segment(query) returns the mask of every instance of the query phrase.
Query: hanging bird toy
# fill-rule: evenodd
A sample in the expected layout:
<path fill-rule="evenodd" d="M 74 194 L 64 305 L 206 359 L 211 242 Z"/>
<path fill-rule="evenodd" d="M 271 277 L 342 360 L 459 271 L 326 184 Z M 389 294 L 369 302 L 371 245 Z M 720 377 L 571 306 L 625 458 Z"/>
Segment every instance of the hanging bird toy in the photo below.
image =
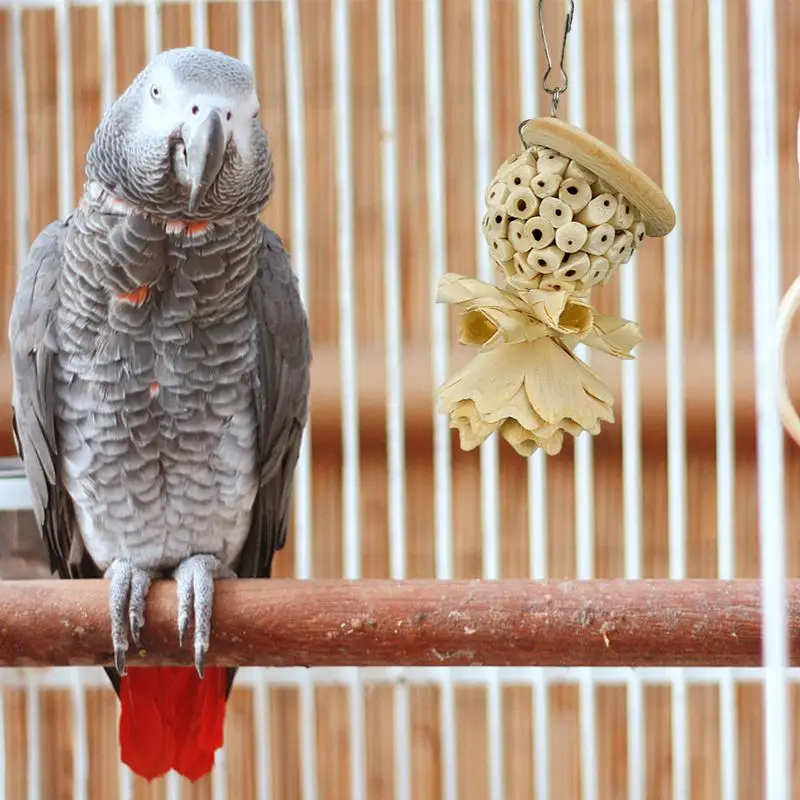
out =
<path fill-rule="evenodd" d="M 505 280 L 504 288 L 449 272 L 441 278 L 436 301 L 459 307 L 458 341 L 479 349 L 477 356 L 439 388 L 440 412 L 449 415 L 450 427 L 459 430 L 461 449 L 472 450 L 497 431 L 520 455 L 527 456 L 539 448 L 551 455 L 560 453 L 565 432 L 575 436 L 584 431 L 597 435 L 602 421 L 614 422 L 612 393 L 594 371 L 573 353 L 579 343 L 621 359 L 632 359 L 631 350 L 643 339 L 636 322 L 597 312 L 590 303 L 591 288 L 605 284 L 622 264 L 626 264 L 649 236 L 665 236 L 675 227 L 674 209 L 659 186 L 609 145 L 555 117 L 559 99 L 567 87 L 562 43 L 561 83 L 552 89 L 547 82 L 551 67 L 539 1 L 539 18 L 548 66 L 543 86 L 553 99 L 551 117 L 527 120 L 518 127 L 523 149 L 504 161 L 486 190 L 482 230 L 494 264 Z M 564 44 L 572 22 L 572 10 L 565 21 Z"/>

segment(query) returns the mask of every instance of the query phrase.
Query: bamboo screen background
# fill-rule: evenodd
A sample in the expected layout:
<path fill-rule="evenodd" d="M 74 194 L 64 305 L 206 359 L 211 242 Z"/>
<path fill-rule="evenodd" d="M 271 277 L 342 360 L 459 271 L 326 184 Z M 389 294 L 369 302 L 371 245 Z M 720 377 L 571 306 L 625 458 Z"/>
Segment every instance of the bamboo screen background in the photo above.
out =
<path fill-rule="evenodd" d="M 775 0 L 775 84 L 758 87 L 777 96 L 777 208 L 766 206 L 754 183 L 750 32 L 755 1 L 582 0 L 568 46 L 569 87 L 560 114 L 619 148 L 665 188 L 678 212 L 678 227 L 667 241 L 651 240 L 601 293 L 600 307 L 638 319 L 646 339 L 626 376 L 602 354 L 591 360 L 615 391 L 618 422 L 555 458 L 522 460 L 504 445 L 485 457 L 460 452 L 433 410 L 433 386 L 466 357 L 454 342 L 448 312 L 432 304 L 436 276 L 446 269 L 473 275 L 484 252 L 478 249 L 479 197 L 496 166 L 517 147 L 517 122 L 550 107 L 539 87 L 543 66 L 533 0 L 396 0 L 141 3 L 0 2 L 0 305 L 7 320 L 21 255 L 44 224 L 70 211 L 81 190 L 84 153 L 105 103 L 117 96 L 155 49 L 202 42 L 252 62 L 277 166 L 277 186 L 265 218 L 287 241 L 304 282 L 315 348 L 311 434 L 301 462 L 292 534 L 276 565 L 277 576 L 550 577 L 759 576 L 759 529 L 783 520 L 774 503 L 786 474 L 786 529 L 800 522 L 800 457 L 787 445 L 785 460 L 763 465 L 761 507 L 756 456 L 754 298 L 763 290 L 774 307 L 776 263 L 782 263 L 782 290 L 794 274 L 800 237 L 795 137 L 800 78 L 800 3 Z M 145 786 L 118 769 L 115 700 L 99 669 L 1 672 L 6 798 L 410 798 L 587 798 L 744 798 L 761 796 L 764 783 L 763 696 L 757 673 L 704 670 L 244 670 L 230 704 L 226 751 L 214 778 L 192 787 L 172 779 Z M 0 344 L 0 439 L 3 455 L 14 455 L 9 422 L 10 372 L 5 336 Z M 3 514 L 4 540 L 31 540 L 29 511 Z M 556 0 L 547 9 L 552 47 L 557 50 L 563 16 Z M 800 576 L 798 537 L 787 537 L 786 573 Z M 796 734 L 800 695 L 791 684 L 789 715 Z M 753 234 L 753 219 L 765 227 L 763 241 Z M 793 793 L 800 791 L 800 769 L 794 766 Z"/>

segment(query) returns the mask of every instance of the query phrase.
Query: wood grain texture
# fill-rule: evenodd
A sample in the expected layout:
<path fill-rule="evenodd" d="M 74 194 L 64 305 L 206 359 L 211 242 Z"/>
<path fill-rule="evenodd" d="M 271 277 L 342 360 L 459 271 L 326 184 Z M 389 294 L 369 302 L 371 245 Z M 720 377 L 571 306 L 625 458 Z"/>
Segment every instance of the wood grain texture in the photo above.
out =
<path fill-rule="evenodd" d="M 407 396 L 407 553 L 409 577 L 433 578 L 436 560 L 433 455 L 429 431 L 435 403 L 415 405 L 430 373 L 432 267 L 474 274 L 478 224 L 475 184 L 471 4 L 462 0 L 443 0 L 446 265 L 431 264 L 426 162 L 425 68 L 422 0 L 403 0 L 397 4 L 399 211 L 403 318 Z M 680 194 L 677 204 L 683 272 L 687 420 L 694 421 L 687 436 L 687 545 L 689 577 L 715 577 L 717 566 L 715 420 L 711 400 L 714 296 L 707 2 L 678 3 Z M 361 406 L 362 443 L 361 495 L 362 573 L 373 578 L 389 577 L 388 510 L 382 356 L 385 320 L 383 292 L 376 0 L 352 0 L 351 11 L 355 225 L 355 301 L 360 381 L 373 398 Z M 300 0 L 307 158 L 309 307 L 315 347 L 322 357 L 338 349 L 334 118 L 330 3 Z M 728 0 L 731 291 L 734 337 L 734 406 L 741 430 L 752 430 L 753 381 L 752 296 L 763 266 L 751 242 L 747 1 Z M 646 339 L 640 358 L 645 443 L 642 468 L 643 577 L 668 576 L 668 496 L 664 411 L 648 381 L 667 385 L 663 362 L 664 298 L 675 286 L 665 274 L 662 243 L 652 239 L 637 256 L 638 319 Z M 29 173 L 28 238 L 34 236 L 58 211 L 56 28 L 53 10 L 23 11 Z M 313 405 L 312 554 L 314 577 L 339 578 L 343 568 L 341 451 L 335 391 L 327 384 L 339 367 L 335 359 L 321 365 Z M 795 152 L 797 100 L 800 95 L 800 3 L 777 0 L 780 209 L 759 209 L 760 214 L 780 213 L 785 288 L 798 269 L 800 199 Z M 292 248 L 289 204 L 297 183 L 290 171 L 281 4 L 255 2 L 253 31 L 262 108 L 278 166 L 275 197 L 265 215 Z M 515 0 L 491 0 L 492 168 L 517 148 L 523 88 L 536 95 L 540 114 L 549 113 L 549 98 L 538 88 L 544 63 L 540 47 L 536 73 L 518 78 L 518 5 Z M 584 76 L 573 71 L 560 111 L 567 120 L 576 85 L 584 88 L 587 132 L 617 147 L 612 0 L 584 2 Z M 632 3 L 635 164 L 662 186 L 657 0 L 637 0 Z M 597 439 L 594 456 L 594 569 L 601 578 L 621 578 L 625 564 L 620 419 Z M 7 320 L 16 274 L 12 73 L 9 69 L 11 16 L 0 11 L 0 309 Z M 97 9 L 72 9 L 74 192 L 80 188 L 85 150 L 100 111 L 102 72 Z M 350 798 L 350 706 L 345 686 L 321 686 L 316 690 L 317 782 L 320 798 Z M 268 730 L 273 797 L 300 799 L 302 760 L 298 689 L 270 689 L 267 719 L 252 721 Z M 503 447 L 500 455 L 501 575 L 526 578 L 531 554 L 526 463 Z M 574 466 L 571 447 L 547 464 L 547 558 L 551 576 L 566 579 L 576 574 L 575 502 Z M 478 577 L 482 570 L 479 455 L 453 450 L 454 575 L 458 578 Z M 549 688 L 552 797 L 578 800 L 581 790 L 579 693 L 576 686 L 556 684 Z M 411 695 L 412 796 L 417 800 L 440 798 L 442 767 L 438 686 L 414 686 Z M 459 797 L 484 799 L 488 782 L 486 692 L 478 686 L 456 691 Z M 534 797 L 533 693 L 528 685 L 503 689 L 506 796 Z M 717 690 L 706 685 L 689 691 L 692 800 L 713 800 L 720 796 Z M 599 798 L 626 796 L 626 690 L 604 686 L 597 690 Z M 736 575 L 754 579 L 759 569 L 755 455 L 751 435 L 737 439 L 733 510 Z M 672 748 L 669 686 L 644 688 L 646 798 L 671 797 Z M 101 692 L 87 699 L 92 797 L 118 798 L 114 698 Z M 761 687 L 745 684 L 737 688 L 739 796 L 761 797 L 763 776 Z M 41 691 L 39 720 L 63 731 L 38 747 L 48 797 L 72 797 L 72 771 L 65 768 L 72 700 L 68 693 Z M 392 693 L 366 688 L 369 746 L 365 755 L 371 797 L 391 796 L 394 737 Z M 6 798 L 27 797 L 26 706 L 35 696 L 25 689 L 5 691 Z M 115 4 L 117 90 L 127 84 L 145 60 L 145 8 Z M 256 758 L 248 722 L 235 710 L 227 721 L 228 760 L 245 759 L 227 777 L 230 797 L 252 797 Z M 235 3 L 209 4 L 209 41 L 235 52 L 239 30 Z M 187 3 L 164 6 L 160 23 L 165 47 L 190 43 L 192 11 Z M 787 531 L 800 526 L 800 458 L 790 442 L 787 448 Z M 7 407 L 10 395 L 7 342 L 0 336 L 0 449 L 10 454 Z M 600 311 L 619 314 L 619 276 L 596 296 Z M 276 576 L 292 575 L 295 539 L 291 532 L 287 549 L 275 559 Z M 135 782 L 135 799 L 166 797 L 164 782 Z M 800 578 L 800 539 L 788 537 L 788 575 Z M 210 782 L 182 786 L 182 798 L 210 798 Z M 792 690 L 790 715 L 797 736 L 800 692 Z M 555 43 L 563 18 L 551 12 L 547 24 Z M 318 421 L 328 417 L 331 435 L 315 439 Z M 250 690 L 239 687 L 231 702 L 247 706 Z M 794 793 L 800 792 L 800 764 L 794 768 Z M 539 45 L 536 24 L 525 36 Z M 451 334 L 448 345 L 460 357 Z"/>
<path fill-rule="evenodd" d="M 560 581 L 500 580 L 275 580 L 217 581 L 208 666 L 314 667 L 451 666 L 758 666 L 762 663 L 760 582 L 753 580 L 564 580 Z M 20 580 L 0 583 L 0 667 L 51 666 L 112 666 L 106 581 Z M 129 654 L 130 665 L 192 665 L 192 654 L 178 646 L 175 630 L 177 607 L 173 581 L 156 581 L 149 593 L 141 647 Z M 787 586 L 791 664 L 800 665 L 800 580 Z"/>

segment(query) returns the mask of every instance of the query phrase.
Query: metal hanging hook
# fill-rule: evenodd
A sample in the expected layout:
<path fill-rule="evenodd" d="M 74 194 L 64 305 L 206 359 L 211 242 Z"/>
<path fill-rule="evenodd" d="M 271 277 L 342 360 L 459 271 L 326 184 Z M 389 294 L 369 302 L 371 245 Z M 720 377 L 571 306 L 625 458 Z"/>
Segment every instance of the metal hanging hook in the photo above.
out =
<path fill-rule="evenodd" d="M 545 92 L 552 96 L 551 117 L 557 116 L 558 105 L 561 95 L 568 89 L 568 77 L 564 67 L 567 37 L 571 30 L 575 7 L 574 0 L 569 0 L 569 9 L 566 15 L 559 62 L 560 82 L 555 86 L 548 86 L 548 79 L 553 69 L 553 64 L 546 36 L 543 13 L 543 0 L 538 0 L 538 16 L 541 38 L 547 63 L 547 69 L 542 80 L 542 86 Z"/>

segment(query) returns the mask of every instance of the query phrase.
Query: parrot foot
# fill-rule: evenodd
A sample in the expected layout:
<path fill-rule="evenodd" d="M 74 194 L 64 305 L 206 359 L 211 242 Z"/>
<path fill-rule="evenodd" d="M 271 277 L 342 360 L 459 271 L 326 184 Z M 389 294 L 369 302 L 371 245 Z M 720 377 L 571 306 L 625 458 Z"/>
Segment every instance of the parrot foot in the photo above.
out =
<path fill-rule="evenodd" d="M 134 565 L 129 560 L 117 559 L 111 563 L 103 576 L 111 582 L 109 593 L 109 607 L 111 622 L 112 642 L 114 650 L 115 667 L 120 676 L 126 675 L 126 653 L 128 649 L 128 630 L 135 645 L 139 644 L 141 630 L 144 624 L 144 609 L 152 578 L 150 573 Z"/>
<path fill-rule="evenodd" d="M 178 623 L 179 645 L 183 646 L 193 609 L 195 666 L 199 676 L 203 676 L 205 654 L 209 647 L 214 589 L 214 580 L 220 578 L 235 578 L 236 574 L 213 555 L 201 554 L 188 558 L 177 567 L 173 575 L 177 583 L 178 605 Z"/>

